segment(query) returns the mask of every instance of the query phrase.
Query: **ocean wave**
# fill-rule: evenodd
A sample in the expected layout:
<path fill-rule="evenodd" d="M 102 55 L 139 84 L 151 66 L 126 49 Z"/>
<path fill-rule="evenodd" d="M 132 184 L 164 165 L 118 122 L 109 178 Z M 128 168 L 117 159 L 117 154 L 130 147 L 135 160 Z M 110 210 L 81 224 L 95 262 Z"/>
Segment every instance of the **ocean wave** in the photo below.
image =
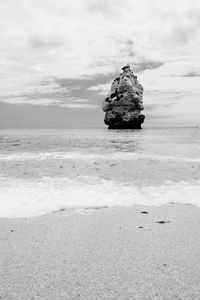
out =
<path fill-rule="evenodd" d="M 114 160 L 118 159 L 123 160 L 134 160 L 145 159 L 163 161 L 168 161 L 170 160 L 184 162 L 196 162 L 196 163 L 200 162 L 200 158 L 194 158 L 175 156 L 170 156 L 155 154 L 136 153 L 126 152 L 104 153 L 106 154 L 98 153 L 86 153 L 66 152 L 23 152 L 25 153 L 5 154 L 0 154 L 0 161 L 10 161 L 14 160 L 18 161 L 29 160 L 38 160 L 40 161 L 50 159 L 54 159 L 75 160 L 73 159 L 84 160 L 98 159 L 107 160 Z"/>
<path fill-rule="evenodd" d="M 173 182 L 169 181 L 159 186 L 149 186 L 139 187 L 126 184 L 120 184 L 114 181 L 100 180 L 97 178 L 88 176 L 86 177 L 82 176 L 79 180 L 74 180 L 67 178 L 57 178 L 45 177 L 35 180 L 14 179 L 5 177 L 0 178 L 0 218 L 21 217 L 32 217 L 48 213 L 62 209 L 71 208 L 111 207 L 120 206 L 128 207 L 137 204 L 144 205 L 157 206 L 171 202 L 184 203 L 188 203 L 200 206 L 200 181 L 196 181 L 192 183 L 183 181 L 177 182 Z"/>

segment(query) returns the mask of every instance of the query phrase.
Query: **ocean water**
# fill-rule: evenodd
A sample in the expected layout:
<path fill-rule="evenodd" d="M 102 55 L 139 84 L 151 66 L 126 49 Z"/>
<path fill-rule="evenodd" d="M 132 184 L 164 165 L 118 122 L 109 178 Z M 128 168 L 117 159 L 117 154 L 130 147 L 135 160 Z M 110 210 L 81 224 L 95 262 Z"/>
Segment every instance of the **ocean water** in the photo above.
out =
<path fill-rule="evenodd" d="M 171 202 L 178 203 L 194 204 L 200 207 L 200 128 L 176 128 L 129 130 L 110 130 L 103 129 L 43 129 L 39 130 L 31 129 L 24 129 L 0 130 L 0 218 L 21 217 L 32 217 L 67 208 L 81 208 L 85 209 L 102 207 L 131 206 L 135 204 L 152 205 L 160 205 Z"/>

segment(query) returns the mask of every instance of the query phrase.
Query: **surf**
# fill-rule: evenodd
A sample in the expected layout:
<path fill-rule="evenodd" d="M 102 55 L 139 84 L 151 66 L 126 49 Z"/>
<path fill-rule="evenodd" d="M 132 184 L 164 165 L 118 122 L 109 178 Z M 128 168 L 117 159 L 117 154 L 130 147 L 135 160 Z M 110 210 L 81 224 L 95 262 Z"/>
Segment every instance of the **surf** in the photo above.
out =
<path fill-rule="evenodd" d="M 138 187 L 132 184 L 118 183 L 111 180 L 105 180 L 90 176 L 81 176 L 76 180 L 68 178 L 48 177 L 44 177 L 29 180 L 3 177 L 0 178 L 0 208 L 0 218 L 10 218 L 33 217 L 53 212 L 58 210 L 71 208 L 112 207 L 120 206 L 125 207 L 129 207 L 137 204 L 149 206 L 159 206 L 171 202 L 175 203 L 190 204 L 196 205 L 200 207 L 200 180 L 196 180 L 191 183 L 184 181 L 176 182 L 168 181 L 159 186 L 146 186 Z"/>

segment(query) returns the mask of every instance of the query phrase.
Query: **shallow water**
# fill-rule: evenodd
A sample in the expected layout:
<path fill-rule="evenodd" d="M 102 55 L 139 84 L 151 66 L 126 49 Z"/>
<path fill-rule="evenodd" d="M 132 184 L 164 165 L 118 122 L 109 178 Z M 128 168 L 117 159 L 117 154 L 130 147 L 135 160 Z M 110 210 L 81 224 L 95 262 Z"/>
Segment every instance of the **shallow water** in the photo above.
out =
<path fill-rule="evenodd" d="M 64 208 L 73 207 L 129 206 L 134 204 L 159 205 L 169 202 L 189 203 L 200 205 L 200 130 L 196 128 L 167 128 L 163 129 L 125 130 L 109 131 L 105 129 L 80 129 L 4 130 L 0 130 L 0 217 L 26 217 L 39 215 Z"/>

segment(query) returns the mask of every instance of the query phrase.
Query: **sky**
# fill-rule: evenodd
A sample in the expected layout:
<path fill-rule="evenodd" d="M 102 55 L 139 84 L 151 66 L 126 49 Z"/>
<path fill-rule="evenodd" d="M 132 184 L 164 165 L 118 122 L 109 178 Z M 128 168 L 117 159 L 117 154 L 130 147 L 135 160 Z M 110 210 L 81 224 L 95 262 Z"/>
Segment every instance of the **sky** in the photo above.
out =
<path fill-rule="evenodd" d="M 108 93 L 112 82 L 124 64 L 129 63 L 144 88 L 145 127 L 182 126 L 200 126 L 200 0 L 55 0 L 0 0 L 0 128 L 65 127 L 103 127 L 104 114 L 102 110 L 102 102 Z"/>

